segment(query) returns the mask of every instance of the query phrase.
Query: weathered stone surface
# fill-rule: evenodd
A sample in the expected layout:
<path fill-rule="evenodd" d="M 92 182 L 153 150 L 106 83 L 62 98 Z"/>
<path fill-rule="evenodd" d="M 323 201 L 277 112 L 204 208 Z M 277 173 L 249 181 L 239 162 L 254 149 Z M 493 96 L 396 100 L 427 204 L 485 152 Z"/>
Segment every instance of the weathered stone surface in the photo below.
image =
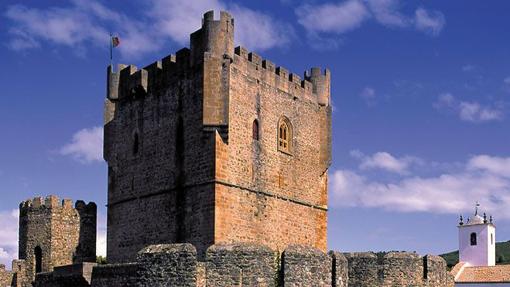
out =
<path fill-rule="evenodd" d="M 14 275 L 12 272 L 8 271 L 5 269 L 5 265 L 1 264 L 0 265 L 0 287 L 11 286 L 12 286 L 14 277 Z"/>
<path fill-rule="evenodd" d="M 283 252 L 282 257 L 283 281 L 283 286 L 287 287 L 292 286 L 332 286 L 332 258 L 318 249 L 306 246 L 295 245 L 291 245 Z"/>
<path fill-rule="evenodd" d="M 369 252 L 365 253 L 345 253 L 348 262 L 349 276 L 349 282 L 348 286 L 379 286 L 383 287 L 404 286 L 427 286 L 450 287 L 454 285 L 453 280 L 447 271 L 445 260 L 439 257 L 428 255 L 424 257 L 420 257 L 416 253 L 404 252 L 392 252 L 385 254 L 376 254 Z"/>
<path fill-rule="evenodd" d="M 348 264 L 347 260 L 343 254 L 339 252 L 331 251 L 330 250 L 329 255 L 332 259 L 332 287 L 348 287 Z"/>
<path fill-rule="evenodd" d="M 423 258 L 416 253 L 402 252 L 390 252 L 385 254 L 380 265 L 380 277 L 382 277 L 383 286 L 422 286 L 424 275 Z"/>
<path fill-rule="evenodd" d="M 99 265 L 93 268 L 92 274 L 92 278 L 91 287 L 107 287 L 114 286 L 131 287 L 135 287 L 137 282 L 138 267 L 138 263 L 127 263 L 125 264 L 115 264 Z"/>
<path fill-rule="evenodd" d="M 427 285 L 425 286 L 434 287 L 449 287 L 454 286 L 454 279 L 452 275 L 448 272 L 447 267 L 446 261 L 441 257 L 433 255 L 426 255 L 423 260 L 425 267 L 425 278 Z"/>
<path fill-rule="evenodd" d="M 166 245 L 152 245 L 145 248 L 139 252 L 137 261 L 138 265 L 137 282 L 137 286 L 144 287 L 172 286 L 195 287 L 197 283 L 197 266 L 196 251 L 195 247 L 190 244 L 170 244 Z"/>
<path fill-rule="evenodd" d="M 349 282 L 348 286 L 353 287 L 375 286 L 379 286 L 379 265 L 377 256 L 371 252 L 361 252 L 357 253 L 343 253 L 348 262 L 348 274 Z"/>
<path fill-rule="evenodd" d="M 227 244 L 213 245 L 207 250 L 206 257 L 206 273 L 207 287 L 212 286 L 216 287 L 225 286 L 258 286 L 263 287 L 276 286 L 277 282 L 277 253 L 265 246 L 249 244 Z"/>
<path fill-rule="evenodd" d="M 93 267 L 97 264 L 94 263 L 82 263 L 70 265 L 55 267 L 53 272 L 44 272 L 36 274 L 35 280 L 32 287 L 71 287 L 69 286 L 78 287 L 89 287 L 91 282 L 92 272 Z"/>

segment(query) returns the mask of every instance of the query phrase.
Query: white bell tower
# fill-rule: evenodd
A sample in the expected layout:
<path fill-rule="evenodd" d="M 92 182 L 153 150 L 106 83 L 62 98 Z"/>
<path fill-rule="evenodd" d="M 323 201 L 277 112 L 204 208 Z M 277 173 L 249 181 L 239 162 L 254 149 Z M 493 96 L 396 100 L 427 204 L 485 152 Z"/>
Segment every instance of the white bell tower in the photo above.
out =
<path fill-rule="evenodd" d="M 495 248 L 496 244 L 495 231 L 495 226 L 492 221 L 492 215 L 488 221 L 485 212 L 482 218 L 478 213 L 479 204 L 477 202 L 475 210 L 475 214 L 464 223 L 461 214 L 460 218 L 460 222 L 458 227 L 459 231 L 459 262 L 463 262 L 471 266 L 495 266 Z"/>

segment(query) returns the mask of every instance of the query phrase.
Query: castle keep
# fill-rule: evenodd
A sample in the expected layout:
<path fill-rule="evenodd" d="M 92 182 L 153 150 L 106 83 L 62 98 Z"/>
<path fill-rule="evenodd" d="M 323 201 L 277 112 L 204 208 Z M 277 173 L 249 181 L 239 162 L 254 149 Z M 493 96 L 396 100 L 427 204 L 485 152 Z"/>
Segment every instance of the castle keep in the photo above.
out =
<path fill-rule="evenodd" d="M 219 20 L 215 20 L 212 10 L 204 15 L 202 28 L 191 35 L 190 49 L 185 48 L 142 69 L 121 65 L 119 73 L 108 69 L 108 90 L 105 108 L 105 133 L 104 156 L 108 164 L 108 262 L 122 262 L 133 260 L 138 251 L 149 244 L 166 243 L 192 243 L 201 258 L 208 247 L 216 243 L 249 242 L 266 244 L 277 250 L 282 250 L 289 244 L 306 244 L 326 251 L 327 197 L 327 173 L 331 158 L 330 71 L 313 68 L 302 78 L 241 47 L 234 48 L 234 20 L 227 12 L 221 12 Z"/>

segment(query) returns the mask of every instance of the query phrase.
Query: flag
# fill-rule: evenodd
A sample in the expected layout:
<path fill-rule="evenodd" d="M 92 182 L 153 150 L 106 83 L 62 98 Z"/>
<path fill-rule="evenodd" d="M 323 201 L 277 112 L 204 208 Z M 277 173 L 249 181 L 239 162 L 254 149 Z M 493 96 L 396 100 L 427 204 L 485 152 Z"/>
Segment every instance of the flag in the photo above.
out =
<path fill-rule="evenodd" d="M 112 36 L 111 39 L 113 48 L 114 47 L 116 47 L 120 45 L 120 41 L 119 37 L 115 36 Z"/>

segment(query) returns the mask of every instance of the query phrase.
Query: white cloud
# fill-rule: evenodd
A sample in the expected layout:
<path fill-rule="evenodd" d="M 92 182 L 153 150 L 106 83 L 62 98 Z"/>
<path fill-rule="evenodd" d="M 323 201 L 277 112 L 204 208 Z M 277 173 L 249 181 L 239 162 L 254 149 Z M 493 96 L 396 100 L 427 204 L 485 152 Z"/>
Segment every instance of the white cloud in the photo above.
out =
<path fill-rule="evenodd" d="M 63 146 L 59 151 L 61 155 L 69 155 L 83 163 L 89 163 L 97 161 L 102 161 L 103 137 L 103 127 L 94 127 L 89 129 L 86 128 L 79 131 L 74 134 L 71 142 Z"/>
<path fill-rule="evenodd" d="M 376 90 L 370 87 L 366 87 L 360 92 L 360 96 L 365 102 L 368 106 L 372 106 L 376 104 Z"/>
<path fill-rule="evenodd" d="M 361 1 L 353 0 L 343 2 L 334 4 L 330 3 L 319 5 L 305 5 L 298 7 L 295 11 L 298 17 L 298 22 L 310 32 L 324 32 L 343 33 L 359 27 L 364 21 L 370 17 L 370 14 L 365 5 Z"/>
<path fill-rule="evenodd" d="M 58 45 L 68 46 L 78 53 L 82 53 L 87 45 L 107 49 L 109 41 L 109 33 L 113 30 L 121 35 L 122 43 L 118 48 L 125 57 L 134 57 L 143 53 L 156 51 L 161 47 L 162 41 L 157 37 L 153 37 L 142 22 L 134 20 L 123 14 L 115 12 L 97 1 L 73 0 L 69 6 L 63 7 L 52 7 L 44 9 L 31 8 L 21 5 L 9 6 L 5 15 L 11 22 L 10 34 L 11 38 L 8 45 L 11 49 L 20 50 L 40 47 L 43 41 Z"/>
<path fill-rule="evenodd" d="M 414 157 L 406 156 L 398 158 L 394 156 L 387 152 L 377 152 L 370 156 L 365 155 L 361 151 L 357 150 L 352 150 L 349 154 L 353 157 L 360 160 L 359 168 L 362 170 L 375 169 L 379 169 L 400 174 L 407 174 L 412 164 L 421 164 L 422 161 L 418 158 Z"/>
<path fill-rule="evenodd" d="M 507 167 L 501 169 L 500 165 L 493 163 L 509 162 L 510 158 L 496 157 L 486 157 L 484 164 L 480 164 L 479 155 L 470 159 L 460 171 L 441 174 L 437 176 L 427 177 L 422 177 L 412 174 L 392 182 L 385 182 L 372 179 L 358 172 L 350 170 L 339 170 L 332 173 L 331 178 L 331 205 L 336 206 L 353 206 L 375 208 L 380 208 L 393 211 L 408 212 L 422 212 L 458 214 L 462 212 L 471 212 L 475 201 L 480 201 L 483 209 L 498 217 L 510 219 L 510 211 L 507 207 L 510 203 L 510 178 L 506 177 Z M 505 170 L 505 176 L 501 176 L 501 170 Z M 482 169 L 473 167 L 473 165 Z"/>
<path fill-rule="evenodd" d="M 413 27 L 417 30 L 422 31 L 434 36 L 438 35 L 441 31 L 446 23 L 444 15 L 438 11 L 428 11 L 423 8 L 418 8 L 413 16 L 406 16 L 399 11 L 401 4 L 400 0 L 348 0 L 346 1 L 325 3 L 321 5 L 312 5 L 306 4 L 299 7 L 295 10 L 299 22 L 309 34 L 327 33 L 340 34 L 348 32 L 358 28 L 364 23 L 371 19 L 382 25 L 389 27 L 408 28 Z"/>
<path fill-rule="evenodd" d="M 479 103 L 475 102 L 460 102 L 459 106 L 460 110 L 460 118 L 465 121 L 476 122 L 482 122 L 496 120 L 501 120 L 503 117 L 503 111 L 499 110 L 488 107 L 482 107 Z"/>
<path fill-rule="evenodd" d="M 235 39 L 237 43 L 246 47 L 252 50 L 267 50 L 274 47 L 284 47 L 288 45 L 294 37 L 294 30 L 291 25 L 280 21 L 260 12 L 245 8 L 238 5 L 233 5 L 229 10 L 235 18 Z"/>
<path fill-rule="evenodd" d="M 440 33 L 446 24 L 445 17 L 441 12 L 437 11 L 428 11 L 423 8 L 418 8 L 415 12 L 415 27 L 419 30 L 421 30 L 436 36 Z"/>
<path fill-rule="evenodd" d="M 486 122 L 498 120 L 502 120 L 504 116 L 503 106 L 499 105 L 494 107 L 484 106 L 477 102 L 458 101 L 451 93 L 444 93 L 438 96 L 438 100 L 432 105 L 438 110 L 443 110 L 452 111 L 458 114 L 459 118 L 464 121 L 479 123 L 480 122 Z"/>
<path fill-rule="evenodd" d="M 375 19 L 380 23 L 384 25 L 389 26 L 405 27 L 409 25 L 410 19 L 401 14 L 398 10 L 400 4 L 398 0 L 368 0 L 368 2 L 370 9 L 374 15 Z"/>
<path fill-rule="evenodd" d="M 472 170 L 483 170 L 488 172 L 494 174 L 504 177 L 510 177 L 510 158 L 505 158 L 495 157 L 487 155 L 479 155 L 471 158 L 468 163 L 468 168 Z"/>
<path fill-rule="evenodd" d="M 152 0 L 150 3 L 149 17 L 153 18 L 156 22 L 155 28 L 158 30 L 158 34 L 164 35 L 171 38 L 178 43 L 182 45 L 189 45 L 189 34 L 195 31 L 201 27 L 201 18 L 205 11 L 213 10 L 217 11 L 227 8 L 220 1 L 214 0 L 197 0 L 193 1 L 175 0 Z"/>
<path fill-rule="evenodd" d="M 17 258 L 18 252 L 18 227 L 19 215 L 18 210 L 13 210 L 9 211 L 0 211 L 0 264 L 3 264 L 7 266 L 10 266 L 13 259 Z"/>
<path fill-rule="evenodd" d="M 5 15 L 11 22 L 9 31 L 11 38 L 7 45 L 14 50 L 21 50 L 40 47 L 42 42 L 47 42 L 57 45 L 62 45 L 70 47 L 79 53 L 85 50 L 85 46 L 93 46 L 107 49 L 110 30 L 121 36 L 121 45 L 117 48 L 124 57 L 135 58 L 147 53 L 158 51 L 163 48 L 166 40 L 172 40 L 184 46 L 189 44 L 189 34 L 200 28 L 203 12 L 210 10 L 231 10 L 235 19 L 237 41 L 251 49 L 263 50 L 287 45 L 293 36 L 293 30 L 291 26 L 260 12 L 237 5 L 227 5 L 220 1 L 199 0 L 195 1 L 173 0 L 153 0 L 149 2 L 147 12 L 137 17 L 130 16 L 110 9 L 98 1 L 90 0 L 73 0 L 70 5 L 62 7 L 52 7 L 44 9 L 32 8 L 21 5 L 15 5 L 9 6 Z"/>

